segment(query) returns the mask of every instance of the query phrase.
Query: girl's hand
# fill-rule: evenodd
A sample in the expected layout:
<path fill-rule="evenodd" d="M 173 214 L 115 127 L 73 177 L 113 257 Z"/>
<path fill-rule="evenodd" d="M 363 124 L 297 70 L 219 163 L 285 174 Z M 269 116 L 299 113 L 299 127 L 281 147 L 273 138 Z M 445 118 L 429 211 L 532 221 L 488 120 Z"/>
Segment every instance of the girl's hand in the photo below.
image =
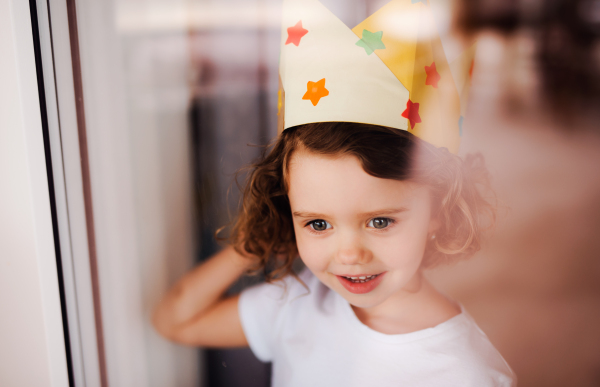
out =
<path fill-rule="evenodd" d="M 154 311 L 152 322 L 156 330 L 165 337 L 173 341 L 187 345 L 211 347 L 237 347 L 248 346 L 241 324 L 238 312 L 238 303 L 239 295 L 224 298 L 223 294 L 232 283 L 244 273 L 251 261 L 243 257 L 230 246 L 224 249 L 194 269 L 179 280 L 161 301 Z"/>

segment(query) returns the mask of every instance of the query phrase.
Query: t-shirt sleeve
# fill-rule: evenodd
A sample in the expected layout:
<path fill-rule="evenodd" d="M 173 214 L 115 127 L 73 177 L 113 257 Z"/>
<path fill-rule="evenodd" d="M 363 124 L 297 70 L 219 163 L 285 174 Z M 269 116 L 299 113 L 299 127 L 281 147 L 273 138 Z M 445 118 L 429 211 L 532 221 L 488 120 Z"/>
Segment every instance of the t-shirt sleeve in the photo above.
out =
<path fill-rule="evenodd" d="M 285 312 L 287 300 L 284 283 L 279 283 L 269 284 L 265 283 L 248 288 L 242 291 L 239 299 L 238 308 L 241 324 L 247 340 L 251 349 L 257 358 L 265 362 L 272 361 L 276 339 L 280 329 L 282 320 Z"/>

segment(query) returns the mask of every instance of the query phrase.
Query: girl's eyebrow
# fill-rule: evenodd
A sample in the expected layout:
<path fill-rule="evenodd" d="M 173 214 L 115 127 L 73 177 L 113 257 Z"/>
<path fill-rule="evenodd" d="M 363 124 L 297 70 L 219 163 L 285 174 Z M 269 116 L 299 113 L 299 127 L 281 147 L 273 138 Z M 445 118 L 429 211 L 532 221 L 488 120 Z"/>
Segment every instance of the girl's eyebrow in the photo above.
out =
<path fill-rule="evenodd" d="M 365 213 L 358 214 L 359 217 L 373 217 L 379 215 L 389 215 L 396 214 L 402 212 L 407 211 L 407 208 L 401 207 L 402 208 L 389 209 L 385 209 L 373 211 Z M 327 218 L 328 216 L 324 214 L 307 212 L 299 211 L 293 211 L 293 217 L 304 218 Z"/>

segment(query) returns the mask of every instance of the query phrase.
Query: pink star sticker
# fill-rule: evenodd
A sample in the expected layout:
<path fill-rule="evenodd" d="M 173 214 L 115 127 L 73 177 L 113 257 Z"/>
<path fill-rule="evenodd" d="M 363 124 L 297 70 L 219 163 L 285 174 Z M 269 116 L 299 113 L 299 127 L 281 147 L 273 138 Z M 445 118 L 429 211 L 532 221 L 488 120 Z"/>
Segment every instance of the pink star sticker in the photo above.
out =
<path fill-rule="evenodd" d="M 402 117 L 404 117 L 408 119 L 410 123 L 411 127 L 411 129 L 414 129 L 415 124 L 418 123 L 422 122 L 422 121 L 418 113 L 419 107 L 419 103 L 414 103 L 409 99 L 407 102 L 407 106 L 406 110 L 402 113 Z"/>
<path fill-rule="evenodd" d="M 302 37 L 308 33 L 308 30 L 304 29 L 302 26 L 302 21 L 300 20 L 294 26 L 287 28 L 288 35 L 288 39 L 286 41 L 286 45 L 291 43 L 297 46 L 300 44 L 300 41 Z"/>
<path fill-rule="evenodd" d="M 433 63 L 429 66 L 425 66 L 424 65 L 427 76 L 425 83 L 426 85 L 430 85 L 434 87 L 434 88 L 438 88 L 438 82 L 441 78 L 438 72 L 437 73 L 435 62 L 431 62 Z"/>

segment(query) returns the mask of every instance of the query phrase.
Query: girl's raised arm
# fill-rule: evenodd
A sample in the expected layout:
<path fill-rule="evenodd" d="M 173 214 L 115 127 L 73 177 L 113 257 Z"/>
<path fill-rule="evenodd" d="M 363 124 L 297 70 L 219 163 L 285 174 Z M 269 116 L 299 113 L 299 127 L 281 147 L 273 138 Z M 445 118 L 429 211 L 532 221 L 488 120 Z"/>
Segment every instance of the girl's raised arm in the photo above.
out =
<path fill-rule="evenodd" d="M 212 347 L 239 347 L 248 345 L 241 324 L 238 312 L 238 303 L 239 295 L 226 298 L 222 297 L 224 293 L 243 273 L 250 262 L 239 254 L 230 246 L 215 254 L 211 258 L 188 273 L 179 280 L 161 301 L 154 311 L 152 322 L 157 331 L 165 337 L 173 341 L 188 345 Z"/>

